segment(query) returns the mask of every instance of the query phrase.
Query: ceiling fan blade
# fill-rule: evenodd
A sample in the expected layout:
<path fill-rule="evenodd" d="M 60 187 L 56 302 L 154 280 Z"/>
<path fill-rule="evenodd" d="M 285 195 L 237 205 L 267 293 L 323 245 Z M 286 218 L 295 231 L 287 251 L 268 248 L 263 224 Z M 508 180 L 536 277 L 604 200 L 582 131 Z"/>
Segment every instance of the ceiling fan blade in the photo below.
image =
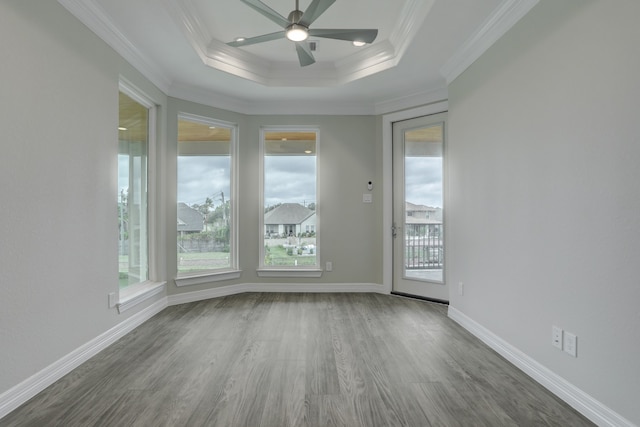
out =
<path fill-rule="evenodd" d="M 333 4 L 337 0 L 313 0 L 309 6 L 304 12 L 302 17 L 298 23 L 308 28 L 313 22 Z"/>
<path fill-rule="evenodd" d="M 350 41 L 361 41 L 367 43 L 372 43 L 378 35 L 378 29 L 309 29 L 309 35 L 318 37 L 336 39 Z"/>
<path fill-rule="evenodd" d="M 295 43 L 300 65 L 302 67 L 310 65 L 316 62 L 308 42 L 297 42 Z"/>
<path fill-rule="evenodd" d="M 279 31 L 277 32 L 263 35 L 230 42 L 227 43 L 228 46 L 238 47 L 250 45 L 279 39 L 287 37 L 285 31 Z"/>
<path fill-rule="evenodd" d="M 271 8 L 259 0 L 239 0 L 244 3 L 283 28 L 285 28 L 291 24 L 287 19 Z"/>

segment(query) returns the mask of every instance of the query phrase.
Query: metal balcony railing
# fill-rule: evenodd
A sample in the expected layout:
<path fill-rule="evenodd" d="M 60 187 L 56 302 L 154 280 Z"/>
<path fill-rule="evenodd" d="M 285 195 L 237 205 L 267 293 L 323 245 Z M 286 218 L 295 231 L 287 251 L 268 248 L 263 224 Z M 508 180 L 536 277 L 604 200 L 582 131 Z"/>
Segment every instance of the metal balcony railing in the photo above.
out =
<path fill-rule="evenodd" d="M 443 269 L 444 254 L 442 224 L 405 224 L 405 265 L 406 269 Z"/>

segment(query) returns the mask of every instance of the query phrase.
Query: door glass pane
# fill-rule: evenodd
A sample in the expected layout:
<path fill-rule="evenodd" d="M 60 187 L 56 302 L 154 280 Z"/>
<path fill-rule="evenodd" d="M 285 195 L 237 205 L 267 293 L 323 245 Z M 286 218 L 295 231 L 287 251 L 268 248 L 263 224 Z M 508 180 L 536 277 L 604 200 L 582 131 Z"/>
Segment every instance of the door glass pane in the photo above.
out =
<path fill-rule="evenodd" d="M 405 196 L 404 207 L 404 274 L 405 278 L 443 282 L 444 253 L 443 222 L 443 123 L 404 132 L 404 192 Z"/>

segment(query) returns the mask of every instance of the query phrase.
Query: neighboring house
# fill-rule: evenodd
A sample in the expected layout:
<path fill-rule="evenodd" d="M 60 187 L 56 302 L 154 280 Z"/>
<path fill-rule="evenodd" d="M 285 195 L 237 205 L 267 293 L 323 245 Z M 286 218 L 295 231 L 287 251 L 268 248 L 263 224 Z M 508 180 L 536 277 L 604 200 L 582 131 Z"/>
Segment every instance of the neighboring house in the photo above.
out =
<path fill-rule="evenodd" d="M 405 208 L 406 216 L 405 220 L 407 224 L 442 224 L 442 209 L 435 207 L 436 208 L 423 205 L 418 205 L 408 202 L 406 202 Z"/>
<path fill-rule="evenodd" d="M 188 206 L 187 204 L 181 202 L 178 203 L 177 220 L 177 231 L 182 234 L 197 233 L 202 232 L 204 228 L 204 216 L 198 211 Z"/>
<path fill-rule="evenodd" d="M 264 214 L 264 218 L 265 236 L 269 237 L 282 236 L 296 236 L 301 233 L 316 231 L 316 216 L 315 211 L 297 203 L 285 203 Z"/>

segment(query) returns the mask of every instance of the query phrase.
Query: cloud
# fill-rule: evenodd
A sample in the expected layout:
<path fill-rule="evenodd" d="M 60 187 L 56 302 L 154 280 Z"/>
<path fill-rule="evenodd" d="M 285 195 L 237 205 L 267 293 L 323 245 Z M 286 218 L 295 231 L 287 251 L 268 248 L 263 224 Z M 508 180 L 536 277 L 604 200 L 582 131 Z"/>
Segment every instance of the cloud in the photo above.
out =
<path fill-rule="evenodd" d="M 178 156 L 178 201 L 191 205 L 196 203 L 203 204 L 208 196 L 214 199 L 214 205 L 218 205 L 221 203 L 220 192 L 224 192 L 226 201 L 230 196 L 230 157 L 226 156 Z"/>
<path fill-rule="evenodd" d="M 407 202 L 435 207 L 442 207 L 443 203 L 442 180 L 442 159 L 437 157 L 405 157 L 405 198 Z"/>
<path fill-rule="evenodd" d="M 264 181 L 265 189 L 265 205 L 268 206 L 280 203 L 308 203 L 316 201 L 316 160 L 315 156 L 266 156 L 264 162 L 265 177 Z"/>

